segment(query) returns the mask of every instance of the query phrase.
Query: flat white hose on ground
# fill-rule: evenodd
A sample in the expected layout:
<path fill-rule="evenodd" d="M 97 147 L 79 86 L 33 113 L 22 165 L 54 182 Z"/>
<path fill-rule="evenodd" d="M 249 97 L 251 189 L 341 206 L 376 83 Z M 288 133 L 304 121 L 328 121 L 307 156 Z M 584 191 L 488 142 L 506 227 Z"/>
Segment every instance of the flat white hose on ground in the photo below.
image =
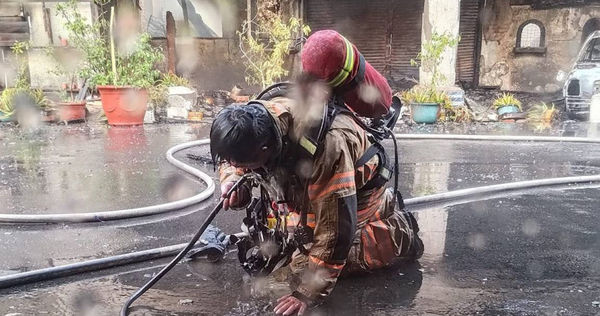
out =
<path fill-rule="evenodd" d="M 533 142 L 556 142 L 579 143 L 600 143 L 600 139 L 577 137 L 566 137 L 544 136 L 526 136 L 492 135 L 468 135 L 446 134 L 396 134 L 397 139 L 412 140 L 456 140 L 489 141 L 510 141 Z"/>
<path fill-rule="evenodd" d="M 13 274 L 0 277 L 0 288 L 4 288 L 42 281 L 134 263 L 171 256 L 179 252 L 187 244 L 180 244 L 119 255 L 31 271 Z M 446 201 L 450 201 L 470 197 L 483 197 L 504 192 L 508 193 L 520 190 L 571 184 L 594 183 L 600 182 L 600 175 L 592 175 L 544 179 L 492 185 L 453 191 L 408 199 L 404 200 L 407 206 L 414 206 Z M 585 143 L 600 143 L 600 139 L 595 139 L 568 137 L 505 136 L 469 135 L 396 134 L 397 138 L 404 139 L 437 140 L 442 139 L 455 140 L 513 141 L 550 142 Z M 170 149 L 167 153 L 167 159 L 177 167 L 198 177 L 208 184 L 208 189 L 193 197 L 202 201 L 212 195 L 214 188 L 214 183 L 210 177 L 198 170 L 175 159 L 173 153 L 194 146 L 209 144 L 209 140 L 199 140 L 178 145 Z M 25 222 L 36 223 L 69 221 L 69 216 L 79 217 L 78 223 L 84 218 L 88 218 L 92 221 L 97 221 L 96 217 L 88 217 L 94 214 L 96 216 L 104 213 L 85 213 L 81 214 L 59 214 L 62 220 L 55 220 L 49 221 L 42 217 L 46 215 L 27 215 L 27 217 L 17 217 L 17 221 L 12 220 L 4 215 L 0 215 L 0 222 Z M 130 215 L 126 217 L 114 217 L 109 219 L 117 219 L 148 215 L 158 214 L 168 211 L 138 212 L 152 207 L 115 211 L 119 215 Z M 162 206 L 186 201 L 187 199 L 163 205 Z M 198 199 L 201 195 L 205 199 Z"/>
<path fill-rule="evenodd" d="M 97 222 L 132 218 L 160 214 L 181 209 L 201 202 L 211 197 L 215 189 L 214 181 L 205 173 L 174 158 L 176 152 L 192 147 L 209 144 L 208 138 L 177 145 L 169 149 L 166 154 L 167 160 L 176 167 L 197 177 L 207 184 L 207 189 L 194 196 L 181 200 L 168 203 L 138 208 L 113 211 L 86 213 L 40 214 L 0 214 L 0 223 L 56 223 L 79 222 Z M 600 175 L 569 177 L 535 180 L 493 185 L 454 191 L 409 199 L 405 200 L 406 205 L 412 205 L 437 202 L 474 195 L 529 188 L 534 187 L 592 182 L 600 181 Z M 397 139 L 410 140 L 454 140 L 477 141 L 510 141 L 589 143 L 600 143 L 600 139 L 596 139 L 576 137 L 519 136 L 474 135 L 431 134 L 396 134 Z"/>
<path fill-rule="evenodd" d="M 574 184 L 600 182 L 600 175 L 592 175 L 590 176 L 580 176 L 566 177 L 543 179 L 506 183 L 452 191 L 425 196 L 411 198 L 405 200 L 405 205 L 412 206 L 423 204 L 433 203 L 479 195 L 483 195 L 505 191 L 509 191 L 568 184 Z M 454 140 L 477 141 L 510 141 L 533 142 L 557 142 L 580 143 L 600 143 L 600 139 L 573 137 L 524 136 L 508 136 L 486 135 L 455 135 L 451 134 L 447 135 L 433 134 L 396 134 L 396 138 L 407 140 Z"/>
<path fill-rule="evenodd" d="M 166 153 L 166 157 L 169 162 L 176 167 L 192 175 L 197 177 L 205 183 L 207 187 L 197 195 L 180 200 L 167 203 L 137 208 L 102 212 L 80 213 L 46 214 L 0 214 L 0 223 L 55 223 L 78 222 L 98 222 L 116 220 L 161 214 L 167 212 L 179 210 L 199 203 L 211 198 L 215 189 L 215 184 L 213 180 L 210 176 L 203 172 L 174 158 L 175 153 L 188 148 L 203 145 L 210 144 L 208 139 L 201 140 L 184 143 L 170 148 Z"/>

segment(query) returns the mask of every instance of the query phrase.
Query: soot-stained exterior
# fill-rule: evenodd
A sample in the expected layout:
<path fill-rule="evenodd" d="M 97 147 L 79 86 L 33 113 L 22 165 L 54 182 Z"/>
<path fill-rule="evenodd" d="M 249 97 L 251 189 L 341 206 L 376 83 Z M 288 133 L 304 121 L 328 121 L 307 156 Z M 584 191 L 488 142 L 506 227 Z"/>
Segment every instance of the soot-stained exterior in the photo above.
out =
<path fill-rule="evenodd" d="M 564 86 L 564 76 L 558 76 L 560 72 L 568 73 L 572 68 L 582 44 L 589 35 L 600 28 L 600 5 L 595 1 L 520 1 L 499 0 L 495 1 L 486 1 L 481 12 L 481 51 L 479 69 L 480 75 L 479 82 L 480 86 L 494 86 L 504 90 L 547 93 L 559 92 Z"/>

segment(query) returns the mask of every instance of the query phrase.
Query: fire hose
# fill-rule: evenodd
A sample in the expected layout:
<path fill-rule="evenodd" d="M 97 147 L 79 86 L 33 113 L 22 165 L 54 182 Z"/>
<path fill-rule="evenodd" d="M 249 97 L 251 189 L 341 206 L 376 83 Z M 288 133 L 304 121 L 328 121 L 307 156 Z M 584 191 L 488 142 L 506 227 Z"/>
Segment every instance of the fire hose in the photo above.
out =
<path fill-rule="evenodd" d="M 222 208 L 222 201 L 210 213 L 190 243 L 181 244 L 135 252 L 114 256 L 8 275 L 0 277 L 0 288 L 5 288 L 43 281 L 135 263 L 167 257 L 178 254 L 159 274 L 168 272 L 193 246 L 203 231 Z M 404 205 L 412 207 L 434 203 L 448 202 L 473 197 L 480 199 L 495 194 L 505 194 L 527 189 L 549 187 L 563 185 L 600 183 L 600 175 L 590 175 L 533 180 L 500 184 L 464 189 L 407 199 Z M 175 202 L 142 208 L 108 212 L 108 216 L 97 213 L 43 215 L 14 215 L 0 214 L 0 222 L 19 223 L 43 223 L 92 221 L 121 219 L 149 215 L 159 214 L 176 209 L 174 205 L 183 205 L 182 200 Z M 434 140 L 438 139 L 475 141 L 479 140 L 494 141 L 562 142 L 567 143 L 600 143 L 600 139 L 595 139 L 568 137 L 502 136 L 472 135 L 441 135 L 397 134 L 398 139 L 421 140 Z M 179 168 L 199 177 L 208 184 L 208 189 L 191 198 L 185 199 L 187 204 L 193 199 L 198 202 L 211 196 L 214 191 L 214 184 L 208 175 L 174 158 L 173 153 L 194 146 L 208 144 L 208 140 L 200 140 L 175 146 L 167 151 L 167 159 Z M 128 303 L 132 302 L 156 282 L 158 278 L 153 282 L 148 288 L 143 287 L 134 294 Z"/>

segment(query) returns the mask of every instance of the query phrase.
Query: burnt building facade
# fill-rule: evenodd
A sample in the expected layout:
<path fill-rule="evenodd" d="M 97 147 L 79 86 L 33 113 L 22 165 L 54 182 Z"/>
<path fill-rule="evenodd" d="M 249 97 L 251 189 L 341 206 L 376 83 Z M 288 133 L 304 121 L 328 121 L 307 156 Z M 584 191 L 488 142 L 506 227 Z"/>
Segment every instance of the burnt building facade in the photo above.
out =
<path fill-rule="evenodd" d="M 561 90 L 564 84 L 557 74 L 569 71 L 575 61 L 583 43 L 591 33 L 600 29 L 600 1 L 582 0 L 535 0 L 531 1 L 519 0 L 484 1 L 480 13 L 481 37 L 479 61 L 479 85 L 498 87 L 504 90 L 547 93 L 552 93 Z"/>

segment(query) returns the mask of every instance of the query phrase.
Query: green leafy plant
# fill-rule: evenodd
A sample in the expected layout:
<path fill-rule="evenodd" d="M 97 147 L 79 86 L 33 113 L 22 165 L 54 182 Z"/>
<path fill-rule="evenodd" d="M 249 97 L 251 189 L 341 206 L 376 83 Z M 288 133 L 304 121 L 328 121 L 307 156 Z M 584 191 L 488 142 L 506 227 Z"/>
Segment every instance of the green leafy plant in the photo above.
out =
<path fill-rule="evenodd" d="M 45 108 L 49 105 L 49 101 L 46 97 L 42 89 L 29 89 L 29 91 L 27 91 L 28 95 L 32 98 L 36 105 L 40 106 L 41 108 Z"/>
<path fill-rule="evenodd" d="M 14 114 L 16 107 L 16 100 L 18 96 L 22 96 L 28 99 L 36 106 L 43 108 L 47 107 L 50 104 L 48 100 L 41 89 L 32 89 L 29 82 L 28 61 L 26 54 L 30 46 L 29 42 L 17 42 L 10 48 L 15 56 L 17 64 L 17 74 L 14 87 L 8 88 L 5 89 L 0 96 L 0 112 L 4 113 L 4 118 L 12 116 Z"/>
<path fill-rule="evenodd" d="M 495 100 L 493 104 L 495 108 L 496 109 L 497 109 L 504 106 L 514 106 L 518 108 L 520 110 L 522 110 L 521 106 L 521 102 L 512 94 L 508 93 L 503 93 L 502 96 L 496 99 Z"/>
<path fill-rule="evenodd" d="M 64 47 L 49 47 L 47 50 L 47 54 L 56 61 L 56 68 L 50 72 L 58 76 L 66 77 L 67 81 L 62 83 L 62 87 L 60 91 L 60 100 L 63 102 L 75 102 L 76 92 L 78 81 L 78 72 L 80 71 L 81 61 L 81 55 L 72 49 Z"/>
<path fill-rule="evenodd" d="M 462 121 L 466 121 L 471 120 L 472 116 L 469 109 L 465 107 L 458 108 L 452 106 L 449 96 L 443 91 L 439 90 L 439 85 L 446 79 L 439 69 L 444 52 L 448 49 L 456 46 L 460 41 L 460 37 L 454 37 L 446 33 L 442 34 L 437 33 L 433 33 L 431 39 L 423 44 L 421 51 L 415 58 L 411 60 L 411 65 L 418 67 L 421 66 L 427 71 L 431 73 L 431 80 L 422 86 L 416 86 L 409 90 L 402 93 L 402 98 L 408 103 L 432 103 L 439 104 L 442 110 L 441 115 L 441 120 Z"/>
<path fill-rule="evenodd" d="M 11 49 L 16 58 L 17 66 L 17 73 L 15 85 L 15 88 L 22 89 L 26 89 L 30 87 L 29 81 L 28 64 L 28 59 L 26 54 L 30 47 L 30 43 L 25 41 L 21 41 L 14 43 Z"/>
<path fill-rule="evenodd" d="M 163 56 L 159 49 L 152 47 L 150 43 L 150 36 L 147 34 L 142 34 L 136 44 L 136 48 L 131 55 L 116 57 L 116 77 L 112 70 L 107 73 L 97 77 L 97 84 L 103 85 L 132 86 L 146 88 L 151 86 L 161 74 L 154 66 L 157 62 L 161 61 Z"/>
<path fill-rule="evenodd" d="M 154 85 L 148 88 L 149 100 L 151 105 L 155 108 L 161 108 L 166 106 L 167 101 L 168 87 L 179 86 L 190 87 L 189 81 L 186 78 L 180 77 L 175 74 L 168 73 L 162 75 L 159 80 L 156 81 Z"/>
<path fill-rule="evenodd" d="M 76 0 L 57 4 L 57 11 L 66 21 L 64 25 L 69 34 L 69 42 L 83 54 L 83 61 L 78 74 L 80 78 L 88 78 L 91 86 L 102 85 L 132 86 L 145 88 L 153 85 L 160 73 L 154 66 L 163 59 L 160 49 L 153 47 L 150 42 L 151 38 L 148 34 L 141 34 L 131 49 L 127 53 L 119 55 L 114 54 L 114 41 L 112 31 L 108 37 L 102 34 L 102 30 L 106 30 L 112 23 L 112 19 L 107 23 L 106 17 L 99 17 L 94 23 L 89 23 L 78 10 Z"/>
<path fill-rule="evenodd" d="M 434 88 L 420 86 L 416 86 L 411 89 L 401 93 L 401 98 L 407 103 L 438 103 L 440 96 Z"/>
<path fill-rule="evenodd" d="M 440 118 L 442 120 L 458 122 L 467 122 L 473 120 L 473 115 L 470 109 L 465 106 L 453 106 L 447 93 L 431 87 L 416 86 L 411 89 L 401 93 L 401 99 L 408 104 L 417 104 L 415 103 L 424 104 L 439 104 L 442 110 Z"/>
<path fill-rule="evenodd" d="M 30 100 L 35 105 L 43 109 L 49 106 L 49 101 L 46 97 L 44 93 L 41 89 L 21 88 L 14 87 L 3 90 L 0 96 L 0 112 L 3 112 L 5 117 L 9 117 L 13 115 L 15 111 L 16 107 L 16 102 L 17 97 L 21 95 Z"/>
<path fill-rule="evenodd" d="M 14 112 L 14 107 L 15 109 L 13 102 L 14 98 L 18 92 L 18 89 L 14 88 L 8 88 L 4 90 L 3 90 L 1 95 L 0 96 L 0 112 L 4 113 L 3 117 L 11 117 Z"/>
<path fill-rule="evenodd" d="M 168 73 L 166 74 L 162 74 L 160 80 L 159 78 L 158 83 L 168 87 L 179 86 L 189 87 L 190 85 L 189 81 L 185 78 L 184 78 L 172 73 Z"/>
<path fill-rule="evenodd" d="M 438 87 L 440 83 L 446 79 L 444 75 L 440 72 L 439 67 L 442 61 L 442 56 L 447 49 L 457 46 L 460 41 L 460 36 L 455 37 L 447 33 L 440 34 L 434 31 L 430 40 L 424 43 L 423 43 L 421 51 L 417 56 L 416 60 L 414 59 L 411 60 L 411 65 L 423 67 L 426 71 L 431 72 L 431 80 L 427 85 L 434 87 Z"/>
<path fill-rule="evenodd" d="M 110 54 L 107 40 L 102 34 L 102 30 L 107 28 L 106 18 L 100 17 L 93 23 L 89 23 L 79 11 L 77 5 L 78 1 L 72 0 L 71 1 L 57 4 L 56 9 L 58 13 L 65 20 L 64 27 L 68 32 L 69 42 L 75 48 L 80 51 L 83 56 L 82 63 L 79 68 L 78 75 L 83 78 L 88 78 L 94 86 L 100 78 L 110 72 Z"/>
<path fill-rule="evenodd" d="M 527 120 L 530 125 L 537 131 L 542 131 L 551 127 L 553 121 L 555 121 L 558 117 L 559 112 L 556 108 L 554 104 L 549 105 L 546 103 L 542 102 L 532 106 L 527 112 Z"/>
<path fill-rule="evenodd" d="M 300 34 L 304 37 L 310 33 L 310 27 L 306 25 L 302 25 L 300 20 L 292 17 L 287 22 L 283 20 L 280 14 L 270 14 L 269 18 L 260 18 L 255 21 L 245 21 L 242 26 L 242 30 L 238 32 L 239 40 L 239 47 L 243 57 L 246 70 L 245 80 L 249 85 L 257 84 L 265 88 L 290 73 L 285 67 L 285 61 L 291 49 L 298 40 L 293 34 Z M 248 31 L 252 28 L 252 32 Z"/>
<path fill-rule="evenodd" d="M 444 91 L 440 91 L 432 87 L 416 86 L 411 89 L 401 93 L 401 99 L 409 104 L 414 103 L 430 103 L 439 104 L 443 108 L 447 108 L 452 107 L 450 99 L 448 95 Z"/>

